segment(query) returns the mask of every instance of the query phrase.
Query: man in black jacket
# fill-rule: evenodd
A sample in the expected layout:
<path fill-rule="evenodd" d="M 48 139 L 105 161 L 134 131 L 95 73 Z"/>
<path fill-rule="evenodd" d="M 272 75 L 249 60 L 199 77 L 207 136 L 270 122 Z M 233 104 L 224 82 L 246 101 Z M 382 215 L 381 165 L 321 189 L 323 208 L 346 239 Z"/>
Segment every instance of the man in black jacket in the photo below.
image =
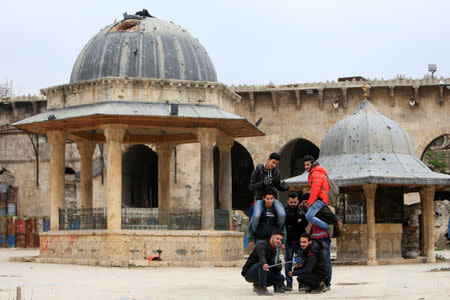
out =
<path fill-rule="evenodd" d="M 329 266 L 327 258 L 325 257 L 324 244 L 317 240 L 312 239 L 310 235 L 305 233 L 300 236 L 300 245 L 303 251 L 303 262 L 301 266 L 294 268 L 290 275 L 298 276 L 299 290 L 301 285 L 305 285 L 309 288 L 305 292 L 318 293 L 328 291 L 325 282 L 327 281 L 329 274 Z"/>
<path fill-rule="evenodd" d="M 254 192 L 254 201 L 262 199 L 263 194 L 266 190 L 283 191 L 287 191 L 288 189 L 284 182 L 280 180 L 280 172 L 278 166 L 281 156 L 277 153 L 271 153 L 265 164 L 258 164 L 255 169 L 252 173 L 249 186 L 249 189 Z"/>
<path fill-rule="evenodd" d="M 269 241 L 263 242 L 257 245 L 248 258 L 246 264 L 243 266 L 241 274 L 247 282 L 253 283 L 253 290 L 260 295 L 270 295 L 267 289 L 267 286 L 274 286 L 274 293 L 283 293 L 285 292 L 283 288 L 284 277 L 281 273 L 281 265 L 269 268 L 270 265 L 278 264 L 279 260 L 276 249 L 282 244 L 283 234 L 280 230 L 275 230 L 272 235 Z"/>
<path fill-rule="evenodd" d="M 299 204 L 298 194 L 295 192 L 290 192 L 287 205 L 285 205 L 286 217 L 285 223 L 286 227 L 286 231 L 287 235 L 285 247 L 285 261 L 292 261 L 294 256 L 301 256 L 301 250 L 300 246 L 299 241 L 301 234 L 306 233 L 306 227 L 308 226 L 308 222 Z M 292 270 L 292 263 L 288 263 L 285 265 L 285 269 L 286 283 L 285 290 L 290 291 L 292 290 L 292 277 L 287 274 Z"/>

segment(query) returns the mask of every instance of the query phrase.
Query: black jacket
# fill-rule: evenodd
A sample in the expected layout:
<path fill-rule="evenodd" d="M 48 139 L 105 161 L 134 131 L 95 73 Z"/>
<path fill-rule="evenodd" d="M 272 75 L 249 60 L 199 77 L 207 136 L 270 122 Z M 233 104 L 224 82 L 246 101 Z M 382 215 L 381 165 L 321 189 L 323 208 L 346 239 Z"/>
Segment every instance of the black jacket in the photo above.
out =
<path fill-rule="evenodd" d="M 305 228 L 309 225 L 303 212 L 299 209 L 298 205 L 294 208 L 292 208 L 288 205 L 285 206 L 286 216 L 286 220 L 285 220 L 287 236 L 286 241 L 289 242 L 293 242 L 297 241 L 298 243 L 301 234 L 306 232 Z M 297 221 L 301 218 L 301 222 Z"/>
<path fill-rule="evenodd" d="M 323 281 L 329 276 L 329 272 L 330 268 L 326 257 L 325 251 L 325 247 L 323 243 L 317 240 L 312 239 L 312 243 L 303 251 L 303 256 L 304 260 L 302 266 L 303 267 L 293 269 L 293 275 L 296 276 L 304 275 L 313 273 L 317 274 L 321 277 Z"/>
<path fill-rule="evenodd" d="M 282 185 L 280 181 L 280 172 L 278 166 L 271 170 L 265 170 L 265 164 L 258 164 L 255 169 L 252 173 L 249 186 L 249 189 L 254 192 L 256 199 L 263 199 L 263 194 L 266 190 L 270 188 L 277 191 L 286 191 L 289 189 Z M 266 177 L 271 178 L 271 182 L 268 186 L 264 185 L 263 181 Z"/>
<path fill-rule="evenodd" d="M 275 264 L 276 249 L 274 249 L 269 245 L 270 241 L 265 241 L 265 242 L 258 244 L 252 252 L 248 258 L 245 264 L 242 269 L 241 275 L 245 277 L 249 268 L 256 263 L 261 263 L 262 265 L 266 264 L 271 265 Z M 282 265 L 270 268 L 269 271 L 276 273 L 280 273 L 282 268 L 281 266 Z"/>

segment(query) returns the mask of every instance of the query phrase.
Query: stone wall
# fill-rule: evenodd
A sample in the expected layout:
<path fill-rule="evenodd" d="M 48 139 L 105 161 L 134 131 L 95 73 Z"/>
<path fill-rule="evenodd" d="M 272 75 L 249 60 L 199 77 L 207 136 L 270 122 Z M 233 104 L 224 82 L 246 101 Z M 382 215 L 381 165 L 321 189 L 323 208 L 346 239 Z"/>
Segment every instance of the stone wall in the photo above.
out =
<path fill-rule="evenodd" d="M 415 258 L 419 256 L 421 251 L 420 242 L 421 237 L 420 230 L 420 224 L 421 206 L 420 202 L 404 206 L 404 213 L 402 245 L 402 255 L 406 258 Z M 447 231 L 450 214 L 450 200 L 434 201 L 434 242 L 435 246 L 440 248 L 449 249 L 450 244 L 449 243 L 444 235 Z"/>
<path fill-rule="evenodd" d="M 47 262 L 82 264 L 110 266 L 125 266 L 141 264 L 147 261 L 147 256 L 156 255 L 156 250 L 162 250 L 161 256 L 163 261 L 172 262 L 177 262 L 181 265 L 188 266 L 216 265 L 233 266 L 233 262 L 242 265 L 243 251 L 243 234 L 239 232 L 199 231 L 158 231 L 136 230 L 123 230 L 115 232 L 105 231 L 85 231 L 71 231 L 45 232 L 40 235 L 40 261 Z"/>
<path fill-rule="evenodd" d="M 264 86 L 230 87 L 241 96 L 241 102 L 235 102 L 234 112 L 254 124 L 261 116 L 263 120 L 259 128 L 267 135 L 263 137 L 241 138 L 236 140 L 249 151 L 255 165 L 265 161 L 269 153 L 282 150 L 290 142 L 300 138 L 310 141 L 319 147 L 322 139 L 331 126 L 351 113 L 363 98 L 362 83 L 313 83 L 282 86 Z M 441 91 L 437 83 L 424 80 L 406 80 L 405 82 L 389 81 L 369 81 L 364 83 L 370 87 L 370 99 L 380 112 L 400 123 L 408 132 L 414 144 L 416 155 L 419 157 L 430 142 L 437 137 L 450 132 L 450 124 L 446 121 L 450 112 L 450 91 L 443 89 L 443 102 L 440 101 Z M 13 134 L 1 132 L 0 139 L 0 165 L 11 171 L 15 177 L 14 185 L 18 187 L 18 212 L 30 216 L 40 216 L 49 215 L 48 193 L 49 147 L 44 137 L 40 137 L 39 148 L 39 187 L 36 187 L 36 168 L 34 151 L 28 136 L 19 131 Z M 200 208 L 200 147 L 198 143 L 178 145 L 176 163 L 172 158 L 171 167 L 171 192 L 174 205 L 192 208 Z M 4 127 L 46 109 L 45 99 L 36 97 L 0 100 L 0 126 Z M 66 166 L 79 172 L 79 156 L 75 143 L 66 144 Z M 100 176 L 94 177 L 94 206 L 104 206 L 106 194 Z M 131 99 L 133 94 L 128 91 L 134 86 L 130 83 L 124 83 L 124 91 L 117 89 L 113 94 L 122 95 L 124 99 Z M 216 96 L 227 91 L 211 86 L 208 93 L 200 96 L 216 101 Z M 168 97 L 175 94 L 177 87 L 164 85 Z M 90 89 L 100 89 L 104 94 L 105 82 Z M 412 97 L 417 100 L 418 105 L 412 106 L 408 103 Z M 146 97 L 155 102 L 155 95 L 149 93 Z M 192 90 L 193 100 L 198 92 L 195 86 Z M 78 96 L 70 94 L 67 104 Z M 98 158 L 100 153 L 97 147 L 93 158 Z M 300 89 L 298 102 L 295 90 Z M 333 105 L 336 101 L 340 104 L 335 110 Z M 341 86 L 346 86 L 345 98 Z M 450 85 L 450 79 L 443 79 L 445 83 Z M 59 94 L 63 88 L 54 88 Z M 395 86 L 393 95 L 391 86 Z M 253 100 L 249 97 L 252 92 Z"/>
<path fill-rule="evenodd" d="M 263 120 L 259 128 L 267 135 L 263 137 L 245 138 L 237 140 L 252 154 L 255 164 L 265 160 L 267 155 L 274 151 L 279 151 L 290 141 L 300 138 L 307 139 L 320 148 L 321 141 L 325 134 L 335 123 L 349 115 L 363 99 L 361 84 L 374 85 L 371 81 L 358 83 L 355 87 L 345 89 L 347 97 L 345 108 L 342 106 L 343 98 L 341 89 L 330 83 L 310 84 L 303 84 L 300 93 L 301 105 L 297 106 L 297 100 L 293 88 L 283 87 L 262 87 L 258 86 L 238 87 L 232 87 L 242 98 L 240 103 L 237 103 L 235 113 L 246 118 L 253 124 L 262 116 Z M 405 128 L 412 140 L 416 156 L 420 158 L 423 152 L 430 142 L 442 135 L 450 132 L 450 124 L 445 122 L 450 114 L 450 92 L 444 89 L 444 104 L 440 104 L 440 89 L 438 84 L 421 86 L 421 80 L 417 80 L 409 86 L 396 86 L 394 100 L 392 100 L 390 86 L 395 85 L 395 81 L 387 81 L 377 86 L 372 86 L 369 99 L 376 108 L 384 115 L 396 121 Z M 419 86 L 416 106 L 411 106 L 409 102 L 411 98 L 416 96 L 413 84 Z M 322 89 L 323 100 L 321 103 L 318 90 Z M 336 110 L 333 105 L 336 100 L 341 104 Z M 276 105 L 274 105 L 272 93 L 276 93 Z M 254 108 L 249 93 L 253 93 Z M 311 89 L 308 93 L 307 88 Z"/>

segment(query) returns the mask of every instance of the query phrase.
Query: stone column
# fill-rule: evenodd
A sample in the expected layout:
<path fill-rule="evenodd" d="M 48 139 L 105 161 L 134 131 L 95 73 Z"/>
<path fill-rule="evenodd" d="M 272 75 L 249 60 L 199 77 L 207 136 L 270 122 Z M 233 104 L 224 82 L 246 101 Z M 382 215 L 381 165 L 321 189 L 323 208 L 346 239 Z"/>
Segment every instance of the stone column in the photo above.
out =
<path fill-rule="evenodd" d="M 158 156 L 158 208 L 172 208 L 170 190 L 171 178 L 170 174 L 171 166 L 170 168 L 171 160 L 173 155 L 173 151 L 174 145 L 165 143 L 166 144 L 157 144 L 155 148 Z"/>
<path fill-rule="evenodd" d="M 197 133 L 200 144 L 200 152 L 201 164 L 200 168 L 201 186 L 201 200 L 202 222 L 202 230 L 214 230 L 214 172 L 213 149 L 214 144 L 217 138 L 217 129 L 199 128 Z"/>
<path fill-rule="evenodd" d="M 422 245 L 427 262 L 432 263 L 436 262 L 434 246 L 434 200 L 435 186 L 428 186 L 423 188 L 420 192 L 421 203 L 422 221 L 423 234 L 422 235 Z"/>
<path fill-rule="evenodd" d="M 107 160 L 107 226 L 108 230 L 121 230 L 121 214 L 122 192 L 122 150 L 121 148 L 124 135 L 125 135 L 126 127 L 122 125 L 109 124 L 101 127 L 103 129 L 106 140 L 107 148 L 106 154 Z"/>
<path fill-rule="evenodd" d="M 234 139 L 228 136 L 224 135 L 219 135 L 216 143 L 218 147 L 220 152 L 219 175 L 219 194 L 220 208 L 229 212 L 229 225 L 228 229 L 232 231 L 232 176 L 231 153 L 231 148 L 234 142 Z"/>
<path fill-rule="evenodd" d="M 80 156 L 80 208 L 93 208 L 93 184 L 92 180 L 93 170 L 93 156 L 96 144 L 95 142 L 77 142 L 77 146 Z"/>
<path fill-rule="evenodd" d="M 66 134 L 60 131 L 51 131 L 46 134 L 50 145 L 50 194 L 50 230 L 59 230 L 59 213 L 58 209 L 64 207 L 65 187 L 65 156 Z"/>
<path fill-rule="evenodd" d="M 375 215 L 375 197 L 377 185 L 375 184 L 364 184 L 363 188 L 366 200 L 366 213 L 367 221 L 368 243 L 368 265 L 377 265 L 376 252 L 376 238 Z"/>

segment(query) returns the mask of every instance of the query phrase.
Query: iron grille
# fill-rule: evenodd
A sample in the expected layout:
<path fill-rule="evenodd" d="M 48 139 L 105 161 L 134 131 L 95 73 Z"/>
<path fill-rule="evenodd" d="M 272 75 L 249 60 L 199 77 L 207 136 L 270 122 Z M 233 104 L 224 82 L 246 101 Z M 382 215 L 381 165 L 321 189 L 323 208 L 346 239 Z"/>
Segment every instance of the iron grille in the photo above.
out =
<path fill-rule="evenodd" d="M 103 207 L 99 208 L 74 208 L 59 209 L 59 230 L 80 230 L 91 229 L 106 229 L 107 225 L 106 208 Z"/>

